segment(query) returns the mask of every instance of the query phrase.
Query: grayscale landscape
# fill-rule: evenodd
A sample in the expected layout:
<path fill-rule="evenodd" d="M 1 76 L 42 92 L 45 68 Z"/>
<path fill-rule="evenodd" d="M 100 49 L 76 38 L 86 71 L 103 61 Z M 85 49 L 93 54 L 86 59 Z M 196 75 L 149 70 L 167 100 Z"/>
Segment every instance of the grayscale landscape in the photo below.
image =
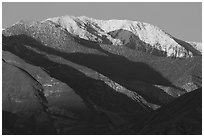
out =
<path fill-rule="evenodd" d="M 63 15 L 58 17 L 52 17 L 39 21 L 27 21 L 19 19 L 16 23 L 2 30 L 2 123 L 2 133 L 16 135 L 145 135 L 154 135 L 158 134 L 163 135 L 202 135 L 202 42 L 191 42 L 180 39 L 154 25 L 138 21 L 130 20 L 112 19 L 108 20 L 91 18 L 86 16 Z"/>

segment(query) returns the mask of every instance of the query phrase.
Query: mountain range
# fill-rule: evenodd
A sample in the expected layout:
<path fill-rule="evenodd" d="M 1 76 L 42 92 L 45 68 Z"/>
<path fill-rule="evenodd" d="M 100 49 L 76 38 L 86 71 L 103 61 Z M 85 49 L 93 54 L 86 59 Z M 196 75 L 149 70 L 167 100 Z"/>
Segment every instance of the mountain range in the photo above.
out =
<path fill-rule="evenodd" d="M 202 43 L 197 42 L 189 42 L 178 39 L 157 27 L 149 24 L 136 21 L 122 20 L 101 20 L 89 18 L 84 16 L 77 17 L 65 16 L 51 18 L 41 21 L 20 21 L 2 31 L 2 84 L 3 134 L 92 134 L 106 135 L 112 134 L 202 134 Z"/>

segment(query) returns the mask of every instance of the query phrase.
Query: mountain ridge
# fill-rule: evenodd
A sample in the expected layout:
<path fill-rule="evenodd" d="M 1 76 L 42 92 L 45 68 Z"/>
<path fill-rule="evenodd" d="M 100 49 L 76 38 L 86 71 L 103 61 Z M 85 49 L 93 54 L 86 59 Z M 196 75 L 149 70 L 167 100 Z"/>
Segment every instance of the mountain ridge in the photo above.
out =
<path fill-rule="evenodd" d="M 129 31 L 139 38 L 139 39 L 147 44 L 149 44 L 155 48 L 159 50 L 161 50 L 167 53 L 167 56 L 184 57 L 189 57 L 193 56 L 191 52 L 181 45 L 174 40 L 171 35 L 170 35 L 164 31 L 157 27 L 153 25 L 136 21 L 124 20 L 100 20 L 87 17 L 83 16 L 78 17 L 70 16 L 66 16 L 57 17 L 53 18 L 49 18 L 44 21 L 49 20 L 50 20 L 56 23 L 65 29 L 72 34 L 84 39 L 94 41 L 101 43 L 102 43 L 106 40 L 104 40 L 99 37 L 103 36 L 110 41 L 113 45 L 117 45 L 120 46 L 128 43 L 129 41 L 129 37 L 131 37 L 126 35 L 127 34 L 122 34 L 123 39 L 125 37 L 125 43 L 121 42 L 121 40 L 112 38 L 110 35 L 108 35 L 109 32 L 121 29 Z M 200 47 L 195 50 L 197 50 L 201 53 Z M 199 44 L 194 44 L 194 46 Z"/>
<path fill-rule="evenodd" d="M 42 23 L 47 21 L 51 21 L 57 26 L 68 31 L 71 35 L 87 40 L 92 41 L 103 44 L 109 44 L 119 46 L 130 45 L 134 45 L 139 42 L 143 42 L 144 44 L 149 45 L 150 49 L 159 51 L 158 56 L 177 57 L 182 58 L 180 57 L 185 57 L 200 56 L 202 53 L 202 43 L 196 42 L 192 42 L 184 41 L 191 47 L 187 49 L 184 43 L 184 45 L 176 41 L 174 37 L 156 26 L 147 23 L 143 23 L 138 21 L 124 20 L 119 20 L 115 19 L 109 20 L 102 20 L 90 18 L 85 16 L 81 16 L 77 17 L 69 15 L 64 16 L 49 18 L 45 20 L 41 21 L 19 21 L 12 25 L 13 26 L 20 23 L 24 23 L 30 26 L 34 26 L 37 22 Z M 123 39 L 117 38 L 113 38 L 109 33 L 112 31 L 116 31 L 120 29 L 127 31 L 132 34 L 130 35 L 125 32 L 121 32 L 120 34 Z M 138 40 L 134 42 L 131 42 L 131 36 L 138 37 Z M 146 51 L 150 50 L 147 47 Z"/>

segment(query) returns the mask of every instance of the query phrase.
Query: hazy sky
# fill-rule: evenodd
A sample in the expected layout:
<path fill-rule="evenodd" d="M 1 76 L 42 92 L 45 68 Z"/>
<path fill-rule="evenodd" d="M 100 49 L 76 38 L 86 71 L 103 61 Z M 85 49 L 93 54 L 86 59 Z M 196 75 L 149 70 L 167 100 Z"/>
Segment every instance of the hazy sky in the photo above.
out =
<path fill-rule="evenodd" d="M 6 3 L 4 1 L 2 12 L 2 27 L 5 28 L 10 26 L 19 20 L 43 20 L 47 18 L 66 15 L 81 16 L 86 16 L 98 19 L 125 19 L 139 21 L 149 23 L 159 27 L 174 36 L 183 40 L 190 41 L 195 41 L 202 42 L 202 3 L 169 3 L 140 3 L 136 2 L 130 3 L 131 2 L 125 3 L 98 3 L 100 2 L 92 3 L 89 2 L 85 3 L 80 2 L 76 3 L 38 3 L 10 3 L 12 2 Z"/>

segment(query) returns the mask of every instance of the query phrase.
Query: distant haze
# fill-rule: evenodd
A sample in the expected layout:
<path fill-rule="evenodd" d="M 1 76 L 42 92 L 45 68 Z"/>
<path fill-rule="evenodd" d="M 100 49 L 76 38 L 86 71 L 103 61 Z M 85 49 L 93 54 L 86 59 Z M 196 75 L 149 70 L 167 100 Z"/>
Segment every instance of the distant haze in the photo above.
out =
<path fill-rule="evenodd" d="M 120 3 L 122 2 L 114 3 L 110 3 L 106 2 L 100 3 L 99 2 L 93 3 L 89 2 L 85 3 L 80 2 L 74 3 L 66 2 L 68 3 L 42 3 L 38 2 L 34 3 L 29 2 L 27 3 L 3 2 L 2 17 L 2 27 L 5 28 L 10 26 L 20 20 L 36 20 L 40 21 L 48 18 L 66 15 L 80 16 L 84 16 L 91 17 L 97 19 L 123 19 L 139 21 L 148 23 L 157 26 L 172 35 L 180 39 L 187 41 L 193 41 L 202 42 L 202 2 L 188 3 L 158 3 L 140 3 L 136 2 L 130 3 Z"/>

